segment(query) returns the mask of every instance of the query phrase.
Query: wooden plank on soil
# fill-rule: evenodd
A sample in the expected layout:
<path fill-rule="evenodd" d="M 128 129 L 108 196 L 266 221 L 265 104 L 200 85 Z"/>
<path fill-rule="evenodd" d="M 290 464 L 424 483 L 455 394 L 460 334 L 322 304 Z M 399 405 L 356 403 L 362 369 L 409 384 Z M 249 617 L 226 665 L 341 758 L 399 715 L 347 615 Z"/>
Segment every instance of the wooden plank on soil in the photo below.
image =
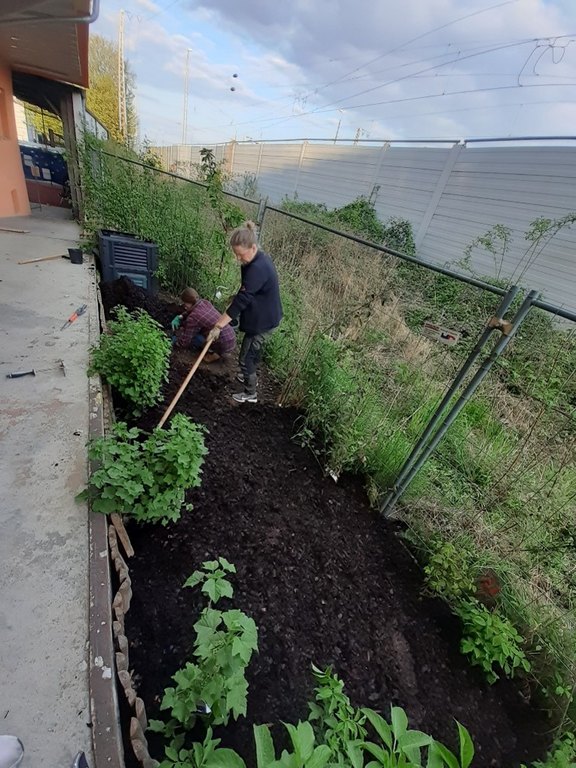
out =
<path fill-rule="evenodd" d="M 121 542 L 127 557 L 132 557 L 135 553 L 121 517 L 118 513 L 112 513 L 110 516 L 111 521 Z"/>

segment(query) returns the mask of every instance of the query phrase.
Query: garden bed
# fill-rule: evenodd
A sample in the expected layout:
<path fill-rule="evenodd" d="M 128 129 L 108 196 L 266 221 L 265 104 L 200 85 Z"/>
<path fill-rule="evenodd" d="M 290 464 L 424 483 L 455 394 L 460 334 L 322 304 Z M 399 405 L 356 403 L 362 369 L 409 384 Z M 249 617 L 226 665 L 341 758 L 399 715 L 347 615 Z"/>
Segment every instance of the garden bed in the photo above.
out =
<path fill-rule="evenodd" d="M 501 681 L 490 687 L 459 652 L 459 625 L 440 601 L 422 598 L 422 574 L 398 536 L 398 525 L 381 519 L 369 508 L 360 480 L 345 476 L 336 483 L 326 474 L 311 451 L 293 442 L 298 412 L 277 407 L 272 383 L 264 386 L 257 406 L 235 404 L 230 395 L 235 389 L 234 366 L 201 367 L 176 408 L 207 427 L 208 450 L 201 487 L 187 494 L 195 509 L 170 526 L 130 526 L 130 534 L 136 553 L 130 562 L 133 597 L 126 623 L 131 650 L 130 658 L 149 717 L 160 717 L 159 701 L 174 672 L 191 656 L 193 628 L 201 603 L 193 590 L 182 589 L 183 582 L 205 560 L 223 556 L 236 565 L 234 605 L 253 617 L 259 627 L 259 652 L 248 667 L 248 717 L 215 730 L 225 745 L 235 747 L 249 762 L 253 760 L 252 723 L 293 722 L 306 718 L 313 687 L 310 664 L 334 666 L 354 704 L 370 706 L 387 714 L 391 703 L 405 708 L 413 727 L 426 731 L 450 746 L 455 746 L 455 717 L 469 729 L 476 747 L 474 766 L 508 768 L 541 756 L 549 742 L 547 719 L 524 701 L 521 683 Z M 132 309 L 141 305 L 167 328 L 177 307 L 148 297 L 125 279 L 102 288 L 106 309 L 120 302 Z M 176 351 L 172 358 L 164 405 L 145 414 L 136 425 L 151 431 L 190 368 L 190 356 Z"/>

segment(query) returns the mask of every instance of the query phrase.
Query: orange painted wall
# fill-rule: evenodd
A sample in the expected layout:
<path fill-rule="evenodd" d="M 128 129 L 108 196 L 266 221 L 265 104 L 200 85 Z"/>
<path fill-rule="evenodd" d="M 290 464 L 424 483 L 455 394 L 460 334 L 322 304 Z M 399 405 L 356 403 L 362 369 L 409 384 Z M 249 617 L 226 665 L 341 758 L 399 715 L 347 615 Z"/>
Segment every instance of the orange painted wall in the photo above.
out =
<path fill-rule="evenodd" d="M 21 158 L 18 143 L 13 103 L 12 76 L 10 68 L 0 61 L 0 217 L 30 215 L 30 209 Z"/>

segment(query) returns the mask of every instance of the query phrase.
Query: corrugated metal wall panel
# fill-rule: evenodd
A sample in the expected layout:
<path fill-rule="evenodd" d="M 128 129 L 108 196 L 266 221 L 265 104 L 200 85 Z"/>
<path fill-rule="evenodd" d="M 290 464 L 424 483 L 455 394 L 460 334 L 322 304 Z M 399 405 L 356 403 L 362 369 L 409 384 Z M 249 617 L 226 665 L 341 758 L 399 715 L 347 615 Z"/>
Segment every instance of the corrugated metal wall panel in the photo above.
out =
<path fill-rule="evenodd" d="M 525 267 L 521 263 L 528 245 L 523 236 L 532 221 L 539 217 L 558 218 L 576 211 L 576 147 L 501 146 L 421 147 L 263 143 L 216 146 L 217 157 L 232 163 L 231 172 L 239 177 L 246 173 L 256 175 L 259 193 L 275 204 L 296 194 L 300 200 L 323 203 L 330 207 L 340 207 L 361 196 L 372 198 L 382 221 L 394 216 L 408 219 L 419 236 L 419 255 L 428 261 L 443 264 L 461 261 L 466 245 L 496 224 L 506 225 L 513 231 L 513 239 L 503 267 L 496 265 L 492 256 L 475 249 L 472 256 L 472 266 L 476 273 L 492 277 L 501 269 L 501 276 L 518 275 Z M 576 231 L 576 227 L 559 234 L 522 276 L 522 284 L 542 290 L 549 301 L 563 304 L 576 311 Z M 199 147 L 168 147 L 155 150 L 169 161 L 200 162 Z"/>

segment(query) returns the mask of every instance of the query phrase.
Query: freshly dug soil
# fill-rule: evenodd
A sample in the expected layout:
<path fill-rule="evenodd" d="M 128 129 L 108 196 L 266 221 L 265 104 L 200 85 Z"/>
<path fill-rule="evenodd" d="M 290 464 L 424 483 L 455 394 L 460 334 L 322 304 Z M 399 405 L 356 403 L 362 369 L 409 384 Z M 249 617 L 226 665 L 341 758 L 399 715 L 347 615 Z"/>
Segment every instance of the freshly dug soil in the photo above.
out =
<path fill-rule="evenodd" d="M 314 696 L 310 664 L 334 666 L 354 704 L 370 706 L 388 715 L 391 703 L 406 708 L 412 727 L 426 731 L 454 749 L 457 719 L 469 729 L 476 745 L 475 768 L 509 768 L 541 757 L 547 745 L 548 724 L 543 714 L 530 707 L 520 694 L 521 684 L 502 680 L 491 687 L 459 652 L 460 627 L 441 601 L 422 598 L 422 573 L 399 537 L 398 525 L 382 520 L 369 507 L 360 481 L 345 476 L 336 483 L 325 475 L 315 455 L 292 440 L 299 413 L 276 406 L 273 385 L 265 383 L 257 406 L 233 402 L 235 365 L 201 366 L 176 408 L 209 428 L 202 486 L 187 494 L 195 509 L 167 527 L 131 525 L 129 530 L 136 554 L 129 562 L 134 594 L 127 622 L 131 663 L 150 717 L 160 717 L 158 703 L 173 674 L 191 655 L 193 628 L 202 602 L 196 590 L 182 589 L 183 582 L 202 561 L 222 555 L 236 565 L 234 605 L 254 618 L 259 628 L 259 652 L 249 665 L 248 717 L 216 731 L 219 737 L 253 763 L 252 723 L 294 722 L 307 717 L 307 702 Z M 114 300 L 131 308 L 142 305 L 167 328 L 176 308 L 148 297 L 126 280 L 103 286 L 102 292 L 107 308 Z M 192 360 L 186 352 L 174 352 L 164 405 L 147 413 L 137 425 L 151 431 L 188 371 Z"/>

